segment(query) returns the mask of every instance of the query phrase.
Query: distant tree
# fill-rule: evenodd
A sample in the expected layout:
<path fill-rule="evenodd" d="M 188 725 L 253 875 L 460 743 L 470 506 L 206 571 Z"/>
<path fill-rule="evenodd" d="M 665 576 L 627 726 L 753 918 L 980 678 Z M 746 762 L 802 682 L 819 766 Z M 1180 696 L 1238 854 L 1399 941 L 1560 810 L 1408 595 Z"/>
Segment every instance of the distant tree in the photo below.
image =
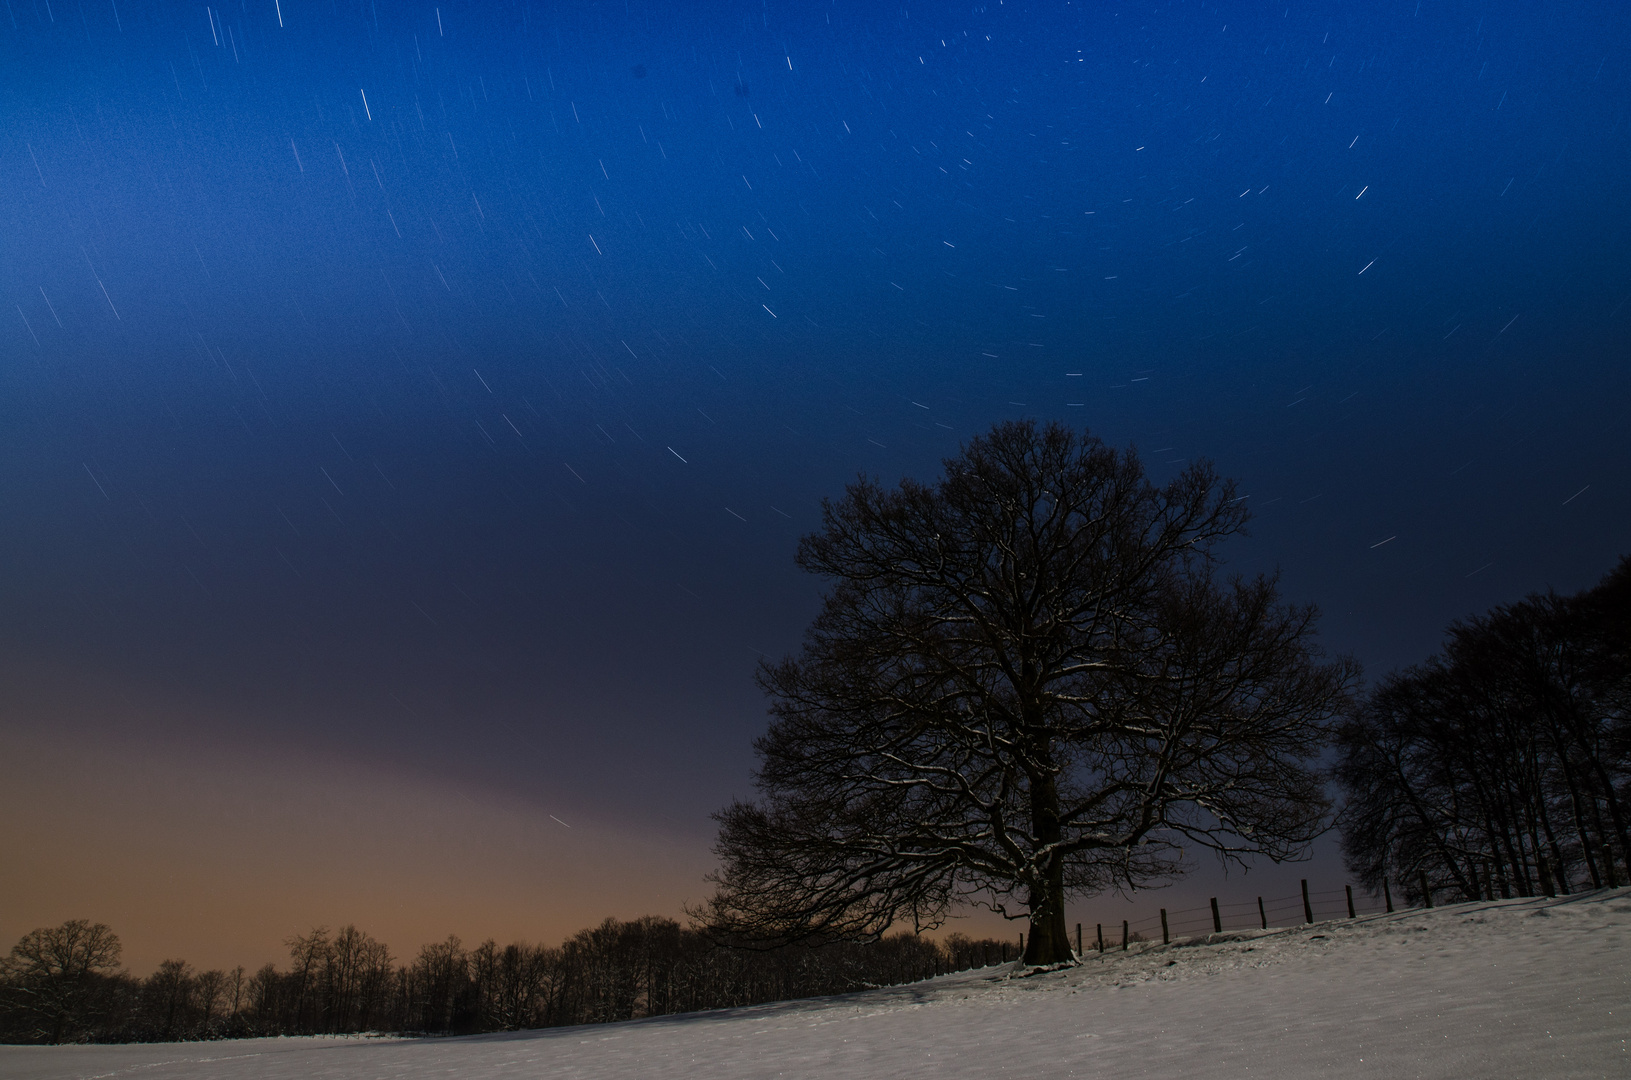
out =
<path fill-rule="evenodd" d="M 287 1023 L 291 1030 L 303 1032 L 317 1031 L 323 1000 L 322 974 L 331 954 L 327 927 L 314 927 L 307 935 L 295 935 L 284 942 L 290 953 L 291 969 L 288 975 L 284 1006 L 288 1011 Z"/>
<path fill-rule="evenodd" d="M 250 1031 L 259 1035 L 272 1035 L 284 1033 L 286 1029 L 282 1019 L 283 997 L 283 978 L 272 963 L 267 963 L 247 981 L 245 992 Z"/>
<path fill-rule="evenodd" d="M 223 993 L 225 998 L 226 1020 L 229 1029 L 235 1033 L 242 1021 L 242 1013 L 247 1001 L 248 983 L 245 976 L 245 970 L 242 965 L 238 965 L 227 975 Z"/>
<path fill-rule="evenodd" d="M 1334 776 L 1347 798 L 1341 821 L 1346 863 L 1368 885 L 1390 878 L 1418 901 L 1423 888 L 1469 899 L 1622 884 L 1631 870 L 1631 569 L 1628 558 L 1595 587 L 1577 595 L 1539 594 L 1451 624 L 1439 655 L 1381 681 L 1340 728 Z"/>
<path fill-rule="evenodd" d="M 974 903 L 1031 923 L 1024 960 L 1044 964 L 1072 958 L 1064 907 L 1070 895 L 1137 886 L 1181 872 L 1188 851 L 1209 850 L 1228 860 L 1294 858 L 1325 828 L 1328 804 L 1313 762 L 1357 675 L 1351 661 L 1324 662 L 1313 642 L 1315 611 L 1283 605 L 1270 578 L 1219 584 L 1213 578 L 1215 545 L 1240 531 L 1247 515 L 1231 484 L 1197 463 L 1160 489 L 1147 479 L 1137 457 L 1060 426 L 1005 422 L 969 443 L 932 486 L 905 479 L 893 491 L 863 477 L 823 509 L 823 528 L 800 542 L 798 565 L 833 582 L 799 655 L 759 669 L 774 721 L 757 743 L 759 799 L 721 810 L 715 894 L 695 914 L 716 933 L 763 944 L 877 937 L 894 925 L 937 926 L 955 905 Z"/>
<path fill-rule="evenodd" d="M 225 1019 L 219 1015 L 222 1010 L 230 991 L 231 981 L 226 972 L 211 969 L 196 976 L 193 985 L 193 1003 L 197 1013 L 195 1033 L 199 1037 L 212 1037 Z"/>
<path fill-rule="evenodd" d="M 324 952 L 322 979 L 325 1018 L 322 1027 L 327 1031 L 340 1032 L 366 1029 L 377 1016 L 388 987 L 392 959 L 387 947 L 351 924 L 336 933 Z"/>
<path fill-rule="evenodd" d="M 500 949 L 490 938 L 470 954 L 471 977 L 476 987 L 479 1030 L 513 1031 L 540 1025 L 543 1019 L 544 1001 L 553 957 L 552 950 L 519 942 Z"/>
<path fill-rule="evenodd" d="M 71 920 L 57 927 L 36 929 L 23 936 L 0 965 L 6 992 L 26 1040 L 54 1043 L 87 1037 L 98 1018 L 98 1009 L 106 987 L 106 977 L 120 970 L 121 942 L 107 925 L 86 920 Z"/>
<path fill-rule="evenodd" d="M 394 978 L 393 958 L 386 945 L 365 935 L 359 957 L 358 991 L 353 1019 L 355 1030 L 373 1030 L 385 1024 Z"/>
<path fill-rule="evenodd" d="M 148 1037 L 161 1041 L 173 1041 L 190 1035 L 190 1008 L 195 987 L 195 978 L 190 964 L 183 960 L 164 960 L 155 972 L 144 981 L 143 992 L 149 1024 Z"/>
<path fill-rule="evenodd" d="M 457 936 L 451 934 L 443 943 L 424 945 L 409 971 L 412 987 L 411 1012 L 407 1019 L 414 1029 L 427 1032 L 446 1032 L 454 1030 L 461 1021 L 470 987 L 468 954 Z"/>

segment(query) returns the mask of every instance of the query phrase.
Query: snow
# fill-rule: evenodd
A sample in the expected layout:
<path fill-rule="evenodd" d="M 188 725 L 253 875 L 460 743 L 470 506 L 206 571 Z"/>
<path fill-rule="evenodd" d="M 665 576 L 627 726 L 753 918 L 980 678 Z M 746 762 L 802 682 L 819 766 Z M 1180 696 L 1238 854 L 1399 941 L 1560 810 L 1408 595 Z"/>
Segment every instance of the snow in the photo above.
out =
<path fill-rule="evenodd" d="M 1075 969 L 1020 977 L 1011 965 L 853 995 L 618 1024 L 450 1039 L 282 1039 L 134 1046 L 0 1047 L 0 1077 L 10 1080 L 140 1076 L 144 1080 L 239 1080 L 252 1077 L 325 1080 L 546 1077 L 575 1080 L 920 1077 L 1314 1077 L 1631 1077 L 1631 888 L 1551 900 L 1514 900 L 1458 905 L 1264 932 L 1231 933 L 1092 956 Z"/>

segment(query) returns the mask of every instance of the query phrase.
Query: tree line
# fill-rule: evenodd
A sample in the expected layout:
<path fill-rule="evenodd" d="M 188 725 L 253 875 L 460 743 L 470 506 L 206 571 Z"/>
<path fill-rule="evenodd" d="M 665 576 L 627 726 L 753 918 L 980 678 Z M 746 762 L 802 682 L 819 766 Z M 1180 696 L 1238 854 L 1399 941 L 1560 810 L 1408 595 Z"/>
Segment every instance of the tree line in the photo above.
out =
<path fill-rule="evenodd" d="M 1631 558 L 1626 558 L 1596 586 L 1574 595 L 1538 594 L 1451 625 L 1440 653 L 1422 664 L 1383 679 L 1338 728 L 1335 778 L 1347 797 L 1341 825 L 1348 868 L 1372 888 L 1389 879 L 1419 903 L 1424 892 L 1454 900 L 1564 893 L 1584 887 L 1613 887 L 1631 882 Z"/>
<path fill-rule="evenodd" d="M 950 934 L 938 941 L 903 932 L 868 942 L 834 942 L 818 948 L 792 946 L 760 951 L 726 947 L 707 934 L 659 916 L 627 921 L 608 919 L 554 947 L 520 942 L 501 947 L 491 939 L 469 949 L 454 935 L 399 962 L 386 945 L 350 924 L 334 932 L 321 927 L 288 939 L 289 965 L 198 971 L 182 960 L 166 960 L 147 978 L 137 978 L 120 967 L 121 944 L 108 926 L 77 920 L 27 933 L 0 964 L 0 1041 L 16 1043 L 150 1042 L 286 1035 L 372 1033 L 465 1034 L 609 1022 L 860 990 L 1015 958 L 1015 943 Z"/>

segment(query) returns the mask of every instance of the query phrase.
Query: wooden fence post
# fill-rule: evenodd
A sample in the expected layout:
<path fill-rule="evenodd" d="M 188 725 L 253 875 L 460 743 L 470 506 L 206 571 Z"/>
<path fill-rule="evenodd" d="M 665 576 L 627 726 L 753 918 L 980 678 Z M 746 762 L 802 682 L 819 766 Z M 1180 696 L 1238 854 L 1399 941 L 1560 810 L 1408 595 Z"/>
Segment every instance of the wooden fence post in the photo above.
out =
<path fill-rule="evenodd" d="M 1356 914 L 1351 885 L 1345 885 L 1348 911 L 1348 917 L 1352 919 L 1356 918 Z"/>
<path fill-rule="evenodd" d="M 1388 881 L 1385 877 L 1382 882 L 1386 911 L 1388 913 L 1392 913 L 1394 908 Z"/>
<path fill-rule="evenodd" d="M 1170 939 L 1168 924 L 1167 909 L 1161 907 L 1160 914 L 1163 936 L 1163 944 L 1170 944 Z"/>
<path fill-rule="evenodd" d="M 1129 937 L 1129 921 L 1123 920 L 1122 950 L 1126 951 L 1128 947 Z"/>
<path fill-rule="evenodd" d="M 1431 909 L 1433 906 L 1431 890 L 1425 870 L 1418 870 L 1423 897 L 1423 904 L 1426 909 Z"/>
<path fill-rule="evenodd" d="M 1101 924 L 1096 924 L 1097 944 L 1098 951 L 1103 955 L 1105 948 L 1101 922 Z"/>
<path fill-rule="evenodd" d="M 1082 923 L 1076 923 L 1076 950 L 1078 958 L 1083 955 L 1082 938 Z"/>
<path fill-rule="evenodd" d="M 1259 895 L 1257 902 L 1259 908 L 1260 918 L 1262 929 L 1266 930 L 1268 927 L 1265 906 L 1264 908 L 1263 898 Z"/>
<path fill-rule="evenodd" d="M 1310 924 L 1314 923 L 1314 917 L 1312 911 L 1308 888 L 1308 884 L 1306 879 L 1301 879 L 1301 889 L 1306 922 Z"/>
<path fill-rule="evenodd" d="M 1215 933 L 1222 933 L 1221 920 L 1218 906 L 1217 897 L 1210 898 L 1210 903 Z"/>

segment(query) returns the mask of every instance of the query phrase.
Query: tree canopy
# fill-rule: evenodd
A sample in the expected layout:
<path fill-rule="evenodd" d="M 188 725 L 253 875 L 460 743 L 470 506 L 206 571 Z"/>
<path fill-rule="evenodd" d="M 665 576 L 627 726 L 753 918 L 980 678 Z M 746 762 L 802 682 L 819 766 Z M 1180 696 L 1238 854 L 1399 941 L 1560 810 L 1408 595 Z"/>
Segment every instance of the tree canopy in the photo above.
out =
<path fill-rule="evenodd" d="M 1313 641 L 1315 611 L 1281 603 L 1273 579 L 1217 581 L 1215 548 L 1245 525 L 1244 503 L 1208 464 L 1192 464 L 1163 487 L 1150 483 L 1136 455 L 1061 426 L 1016 421 L 971 440 L 934 485 L 905 480 L 892 490 L 863 477 L 823 508 L 823 527 L 800 542 L 798 564 L 832 582 L 800 653 L 759 669 L 773 722 L 756 744 L 758 800 L 735 802 L 718 813 L 716 892 L 697 913 L 719 933 L 762 943 L 876 937 L 893 925 L 936 926 L 958 905 L 977 904 L 1031 923 L 1025 960 L 1045 964 L 1071 958 L 1063 907 L 1069 896 L 1136 886 L 1182 872 L 1192 851 L 1209 850 L 1227 859 L 1296 857 L 1327 825 L 1329 807 L 1314 760 L 1357 675 L 1351 661 L 1325 661 Z"/>

